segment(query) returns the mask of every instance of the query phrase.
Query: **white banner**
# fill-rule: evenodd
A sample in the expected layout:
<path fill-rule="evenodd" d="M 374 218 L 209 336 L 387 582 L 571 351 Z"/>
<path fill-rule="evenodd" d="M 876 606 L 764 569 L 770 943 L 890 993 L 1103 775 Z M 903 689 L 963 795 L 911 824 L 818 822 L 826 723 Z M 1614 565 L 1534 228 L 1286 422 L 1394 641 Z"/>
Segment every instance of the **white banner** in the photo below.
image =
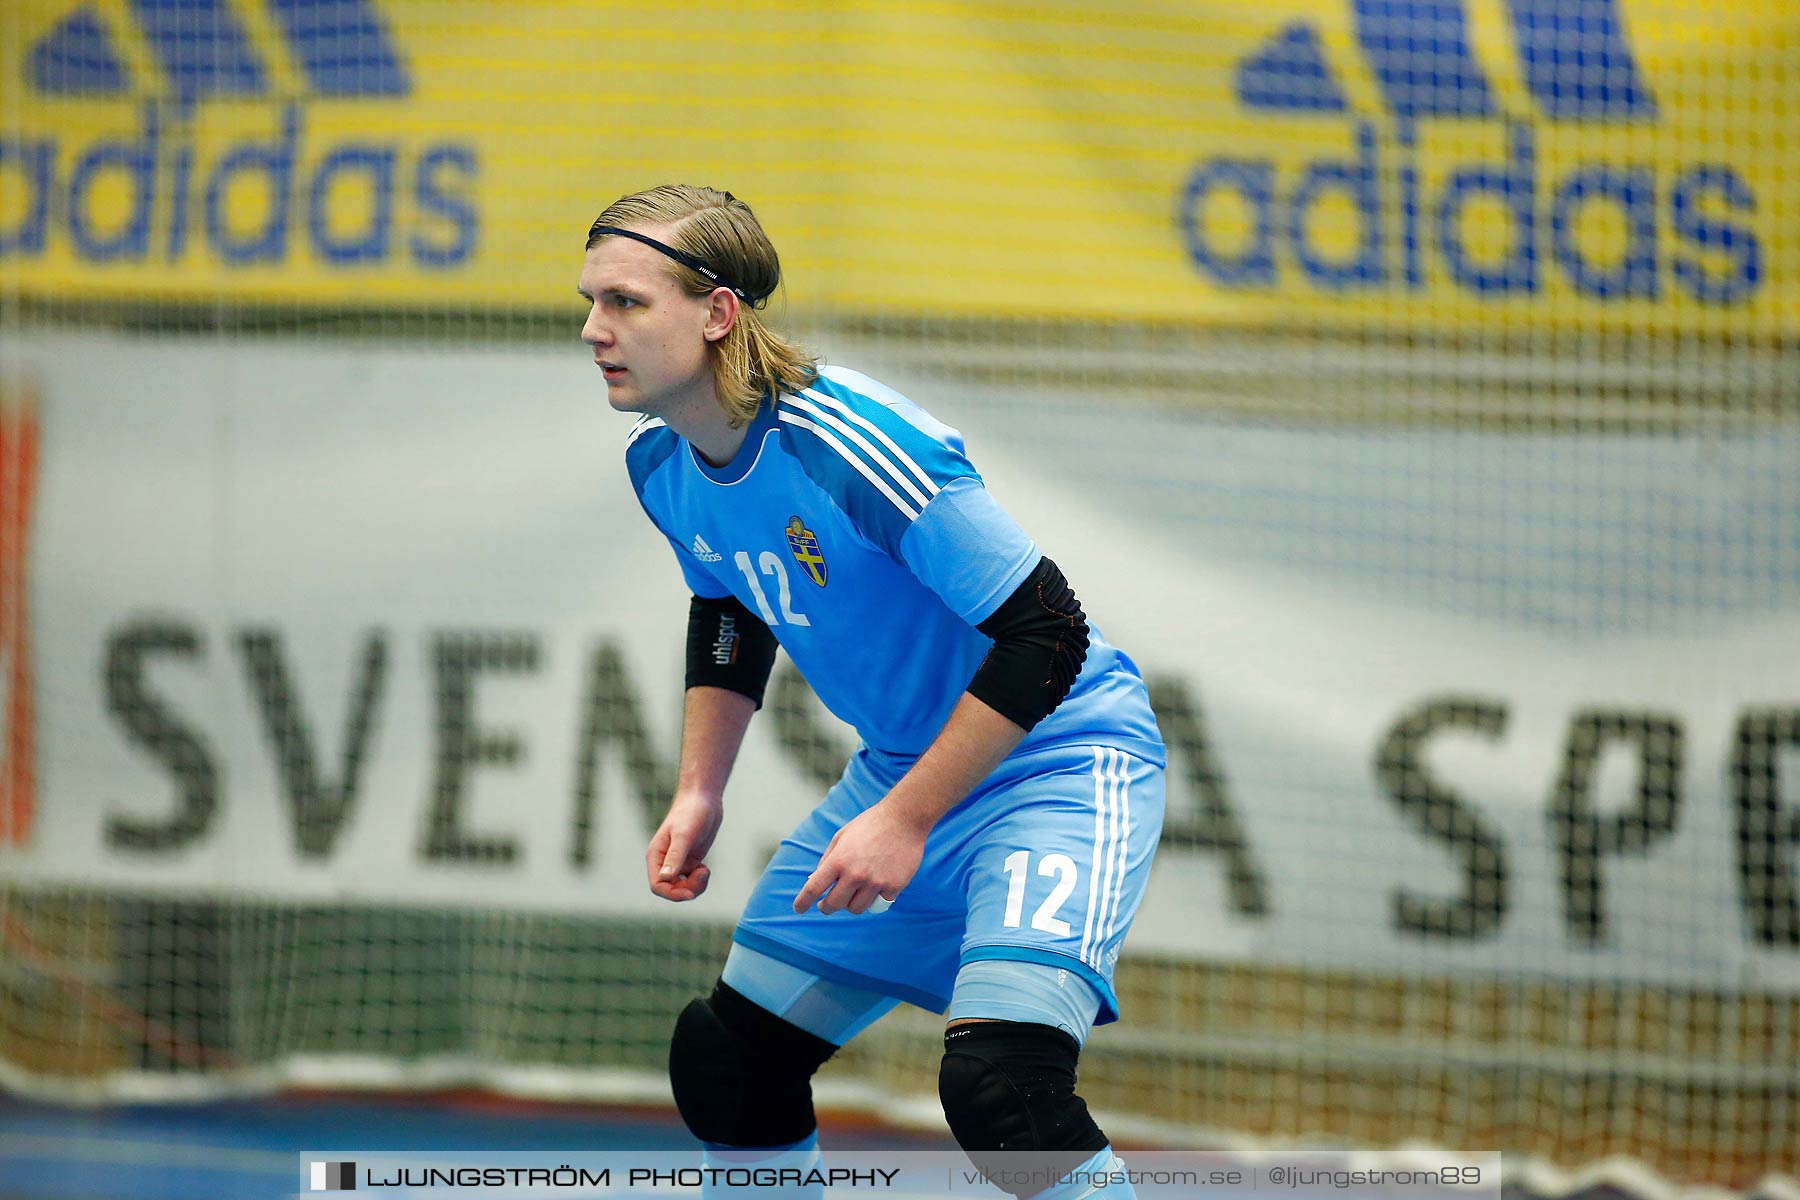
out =
<path fill-rule="evenodd" d="M 964 432 L 994 491 L 1070 575 L 1094 620 L 1146 670 L 1171 747 L 1169 820 L 1149 896 L 1126 951 L 1428 973 L 1501 972 L 1764 990 L 1800 988 L 1800 663 L 1791 548 L 1800 544 L 1791 480 L 1800 437 L 1762 433 L 1710 439 L 1254 429 L 927 388 L 892 379 Z M 7 388 L 38 395 L 38 465 L 26 553 L 35 783 L 0 865 L 15 882 L 273 898 L 631 913 L 720 921 L 735 914 L 768 851 L 818 797 L 850 735 L 784 679 L 755 723 L 733 779 L 710 893 L 696 905 L 665 905 L 644 888 L 642 857 L 677 749 L 686 596 L 666 544 L 641 514 L 620 461 L 624 430 L 579 349 L 479 350 L 32 335 L 8 347 Z M 1770 546 L 1761 589 L 1736 588 L 1717 562 Z M 1026 444 L 1005 423 L 1037 422 Z"/>

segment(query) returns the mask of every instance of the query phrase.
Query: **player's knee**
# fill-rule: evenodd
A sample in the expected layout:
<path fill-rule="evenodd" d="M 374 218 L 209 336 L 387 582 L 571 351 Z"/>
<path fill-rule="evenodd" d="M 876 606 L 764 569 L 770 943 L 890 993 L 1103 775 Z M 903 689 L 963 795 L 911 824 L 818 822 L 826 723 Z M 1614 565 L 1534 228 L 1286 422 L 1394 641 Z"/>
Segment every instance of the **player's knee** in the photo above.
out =
<path fill-rule="evenodd" d="M 1064 1031 L 1045 1024 L 985 1020 L 948 1029 L 938 1085 L 947 1120 L 959 1144 L 979 1161 L 981 1154 L 999 1151 L 1029 1151 L 1057 1155 L 1077 1164 L 1109 1144 L 1075 1090 L 1079 1044 Z"/>
<path fill-rule="evenodd" d="M 768 1012 L 721 982 L 707 999 L 692 1001 L 677 1018 L 670 1050 L 671 1087 L 682 1118 L 694 1136 L 713 1144 L 743 1147 L 785 1146 L 806 1138 L 816 1128 L 809 1079 L 837 1047 Z"/>

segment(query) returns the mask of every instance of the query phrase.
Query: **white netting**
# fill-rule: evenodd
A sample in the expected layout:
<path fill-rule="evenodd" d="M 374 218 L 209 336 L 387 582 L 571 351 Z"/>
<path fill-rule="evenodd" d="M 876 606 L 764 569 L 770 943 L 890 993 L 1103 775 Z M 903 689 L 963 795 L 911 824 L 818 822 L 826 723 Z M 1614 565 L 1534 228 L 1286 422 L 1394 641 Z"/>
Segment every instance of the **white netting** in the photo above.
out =
<path fill-rule="evenodd" d="M 673 776 L 683 603 L 678 577 L 625 485 L 619 424 L 583 360 L 574 288 L 585 225 L 616 194 L 676 178 L 728 187 L 752 201 L 782 252 L 788 286 L 773 315 L 830 358 L 892 383 L 962 430 L 994 490 L 1068 572 L 1099 624 L 1144 667 L 1171 751 L 1170 814 L 1154 886 L 1119 971 L 1125 1022 L 1095 1033 L 1082 1088 L 1119 1129 L 1182 1142 L 1245 1137 L 1505 1149 L 1573 1167 L 1622 1154 L 1682 1179 L 1735 1184 L 1800 1167 L 1800 704 L 1792 648 L 1800 642 L 1800 24 L 1785 4 L 1609 0 L 1355 0 L 1161 4 L 457 4 L 404 0 L 24 0 L 0 21 L 0 745 L 0 1082 L 30 1095 L 128 1098 L 297 1083 L 482 1084 L 553 1096 L 657 1097 L 671 1016 L 717 972 L 734 910 L 768 849 L 831 779 L 851 743 L 785 666 L 739 767 L 711 906 L 677 913 L 643 895 L 638 855 Z M 903 1009 L 825 1069 L 824 1095 L 929 1116 L 938 1024 Z"/>

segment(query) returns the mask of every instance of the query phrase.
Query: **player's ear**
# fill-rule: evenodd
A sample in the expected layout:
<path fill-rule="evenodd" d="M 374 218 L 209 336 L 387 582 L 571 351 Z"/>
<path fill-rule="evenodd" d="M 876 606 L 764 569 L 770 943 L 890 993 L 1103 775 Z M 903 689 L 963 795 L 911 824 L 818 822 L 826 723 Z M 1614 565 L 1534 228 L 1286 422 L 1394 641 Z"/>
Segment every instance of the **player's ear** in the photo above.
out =
<path fill-rule="evenodd" d="M 727 336 L 735 325 L 739 312 L 739 302 L 737 296 L 727 287 L 714 288 L 708 299 L 706 322 L 703 329 L 704 338 L 710 342 L 718 342 Z"/>

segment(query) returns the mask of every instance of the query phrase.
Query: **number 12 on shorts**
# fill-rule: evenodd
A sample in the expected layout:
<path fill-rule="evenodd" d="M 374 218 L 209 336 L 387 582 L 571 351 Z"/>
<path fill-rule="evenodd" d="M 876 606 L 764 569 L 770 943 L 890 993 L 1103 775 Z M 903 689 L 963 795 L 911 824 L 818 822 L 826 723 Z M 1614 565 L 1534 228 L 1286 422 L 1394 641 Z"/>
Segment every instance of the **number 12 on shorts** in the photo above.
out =
<path fill-rule="evenodd" d="M 1070 936 L 1070 924 L 1055 915 L 1076 887 L 1077 866 L 1069 856 L 1058 852 L 1041 856 L 1036 871 L 1037 876 L 1057 876 L 1057 882 L 1046 899 L 1036 910 L 1031 919 L 1032 928 L 1059 936 Z M 1031 852 L 1022 849 L 1012 853 L 1004 860 L 1003 869 L 1008 877 L 1008 891 L 1003 923 L 1006 928 L 1018 928 L 1021 924 Z"/>

